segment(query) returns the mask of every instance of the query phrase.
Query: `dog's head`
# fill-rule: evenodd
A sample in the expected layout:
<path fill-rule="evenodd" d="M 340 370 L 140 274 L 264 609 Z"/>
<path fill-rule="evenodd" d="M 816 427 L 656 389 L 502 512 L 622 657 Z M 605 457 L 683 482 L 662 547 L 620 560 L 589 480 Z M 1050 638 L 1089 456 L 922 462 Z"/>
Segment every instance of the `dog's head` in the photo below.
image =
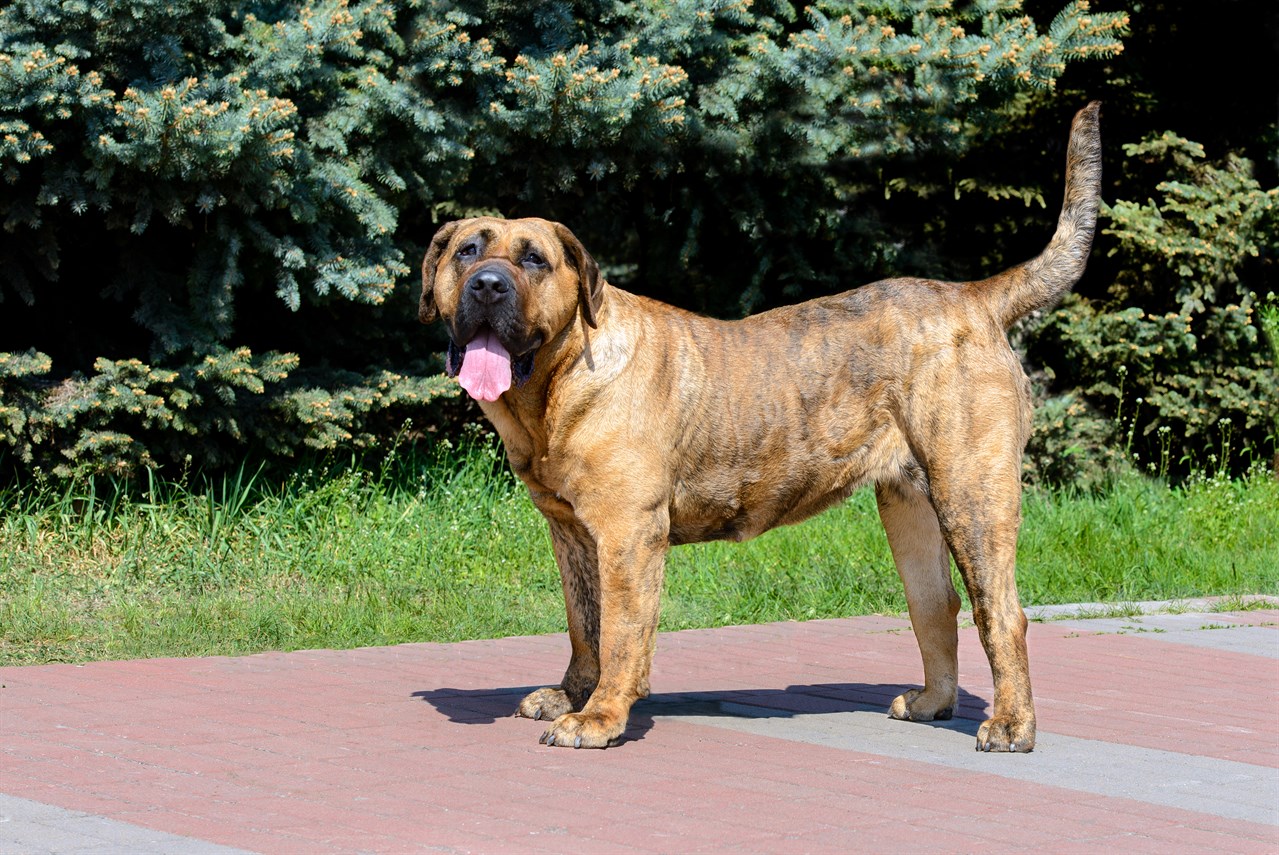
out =
<path fill-rule="evenodd" d="M 424 259 L 419 318 L 424 324 L 442 318 L 451 336 L 446 368 L 476 400 L 494 401 L 514 383 L 521 384 L 533 373 L 537 350 L 580 317 L 594 328 L 603 295 L 604 283 L 597 264 L 566 226 L 540 219 L 505 220 L 483 217 L 446 223 L 435 235 Z"/>

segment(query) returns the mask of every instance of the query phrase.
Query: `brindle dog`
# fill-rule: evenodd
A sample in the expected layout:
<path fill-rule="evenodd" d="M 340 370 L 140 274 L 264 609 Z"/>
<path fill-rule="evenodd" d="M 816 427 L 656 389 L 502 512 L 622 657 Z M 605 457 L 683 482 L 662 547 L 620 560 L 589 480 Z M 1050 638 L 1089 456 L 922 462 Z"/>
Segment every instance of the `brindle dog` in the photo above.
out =
<path fill-rule="evenodd" d="M 548 522 L 566 601 L 571 658 L 561 684 L 524 697 L 517 713 L 550 722 L 540 741 L 552 746 L 605 747 L 622 736 L 632 703 L 648 694 L 666 552 L 671 545 L 715 539 L 745 540 L 775 526 L 797 522 L 841 501 L 862 484 L 872 483 L 924 663 L 924 685 L 893 700 L 891 717 L 919 721 L 950 718 L 957 702 L 957 596 L 950 578 L 950 555 L 962 574 L 994 679 L 994 710 L 977 732 L 978 750 L 1030 752 L 1035 744 L 1035 719 L 1025 640 L 1026 621 L 1015 589 L 1014 564 L 1020 517 L 1021 457 L 1031 426 L 1030 386 L 1005 335 L 1010 323 L 1059 299 L 1082 275 L 1093 237 L 1100 190 L 1099 104 L 1092 103 L 1075 116 L 1068 148 L 1065 200 L 1055 234 L 1040 256 L 988 279 L 962 284 L 900 277 L 731 322 L 709 319 L 612 287 L 568 227 L 543 220 L 478 218 L 448 223 L 435 235 L 424 260 L 420 320 L 444 319 L 451 339 L 446 367 L 476 399 L 502 439 L 511 464 Z"/>

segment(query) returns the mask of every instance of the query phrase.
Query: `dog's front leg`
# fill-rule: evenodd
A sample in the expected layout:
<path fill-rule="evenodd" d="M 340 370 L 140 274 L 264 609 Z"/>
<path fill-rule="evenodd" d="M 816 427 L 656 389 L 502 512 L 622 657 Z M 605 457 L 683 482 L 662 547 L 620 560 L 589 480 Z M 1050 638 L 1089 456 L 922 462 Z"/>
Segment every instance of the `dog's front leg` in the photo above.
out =
<path fill-rule="evenodd" d="M 540 739 L 544 744 L 573 747 L 607 747 L 621 737 L 633 703 L 649 694 L 649 673 L 655 644 L 669 527 L 665 508 L 645 514 L 618 513 L 615 507 L 593 527 L 598 561 L 598 681 L 584 706 L 577 712 L 567 712 L 554 720 Z M 579 657 L 575 644 L 574 661 Z"/>
<path fill-rule="evenodd" d="M 582 710 L 596 687 L 600 675 L 599 654 L 600 611 L 599 575 L 596 543 L 587 530 L 570 517 L 548 513 L 544 510 L 548 520 L 554 552 L 560 571 L 566 609 L 571 650 L 570 662 L 560 686 L 537 689 L 523 699 L 517 711 L 519 716 L 550 721 L 570 712 Z"/>

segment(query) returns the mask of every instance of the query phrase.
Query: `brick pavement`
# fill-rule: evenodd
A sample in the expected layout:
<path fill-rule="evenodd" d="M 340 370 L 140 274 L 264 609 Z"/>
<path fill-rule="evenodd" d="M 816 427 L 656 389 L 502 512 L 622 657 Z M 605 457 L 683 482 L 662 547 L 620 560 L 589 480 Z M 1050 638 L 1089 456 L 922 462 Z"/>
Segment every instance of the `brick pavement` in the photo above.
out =
<path fill-rule="evenodd" d="M 961 629 L 961 703 L 956 720 L 934 724 L 895 723 L 883 714 L 892 697 L 921 677 L 917 649 L 905 619 L 874 617 L 665 633 L 660 636 L 651 698 L 635 707 L 626 743 L 604 752 L 547 748 L 537 743 L 543 724 L 509 717 L 521 694 L 560 675 L 568 656 L 564 635 L 340 651 L 0 668 L 0 852 L 348 853 L 455 852 L 1019 852 L 1033 846 L 1056 852 L 1277 852 L 1279 841 L 1279 607 L 1255 612 L 1157 614 L 1125 619 L 1070 619 L 1031 624 L 1029 640 L 1041 738 L 1030 756 L 974 753 L 974 734 L 992 696 L 990 677 L 974 628 Z"/>

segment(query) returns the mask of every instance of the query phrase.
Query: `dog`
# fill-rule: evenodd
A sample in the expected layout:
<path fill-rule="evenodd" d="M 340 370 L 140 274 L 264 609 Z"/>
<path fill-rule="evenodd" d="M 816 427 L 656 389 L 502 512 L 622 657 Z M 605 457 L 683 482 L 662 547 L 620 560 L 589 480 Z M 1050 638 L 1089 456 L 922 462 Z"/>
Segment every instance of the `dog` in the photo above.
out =
<path fill-rule="evenodd" d="M 475 218 L 447 223 L 434 235 L 423 261 L 419 320 L 443 320 L 449 336 L 446 369 L 478 403 L 504 444 L 509 461 L 548 524 L 565 596 L 571 657 L 560 685 L 536 690 L 520 701 L 517 715 L 549 722 L 539 741 L 551 746 L 605 747 L 621 739 L 633 702 L 648 695 L 666 553 L 673 545 L 717 539 L 744 540 L 777 526 L 796 523 L 846 499 L 859 485 L 874 484 L 879 512 L 904 589 L 924 668 L 924 684 L 895 698 L 888 713 L 895 719 L 927 721 L 951 718 L 957 704 L 957 595 L 950 577 L 950 555 L 961 573 L 994 680 L 993 712 L 977 732 L 977 750 L 1029 752 L 1035 745 L 1035 717 L 1025 640 L 1026 623 L 1013 576 L 1021 512 L 1021 456 L 1032 426 L 1030 385 L 1005 335 L 1012 322 L 1056 302 L 1081 277 L 1090 251 L 1101 194 L 1100 104 L 1092 102 L 1074 117 L 1068 147 L 1064 204 L 1051 242 L 1039 256 L 986 280 L 956 283 L 898 277 L 730 322 L 707 318 L 610 286 L 590 253 L 564 224 L 538 219 Z"/>

